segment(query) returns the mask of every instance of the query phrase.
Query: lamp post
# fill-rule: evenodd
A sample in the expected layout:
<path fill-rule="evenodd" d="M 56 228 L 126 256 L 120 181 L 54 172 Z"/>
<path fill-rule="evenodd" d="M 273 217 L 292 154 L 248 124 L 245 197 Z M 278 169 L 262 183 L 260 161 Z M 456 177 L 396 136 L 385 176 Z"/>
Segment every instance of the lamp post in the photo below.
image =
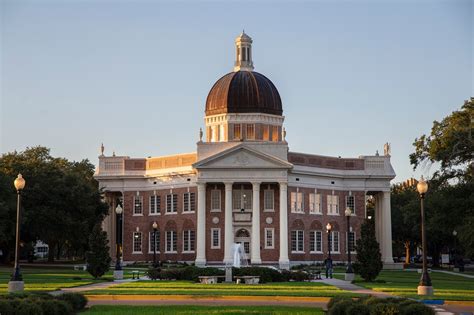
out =
<path fill-rule="evenodd" d="M 20 270 L 19 260 L 20 250 L 19 246 L 21 215 L 20 211 L 21 201 L 21 193 L 25 186 L 25 181 L 21 174 L 18 174 L 17 178 L 14 181 L 14 185 L 17 192 L 17 208 L 16 231 L 15 258 L 14 272 L 8 284 L 8 291 L 11 292 L 24 291 L 24 282 Z"/>
<path fill-rule="evenodd" d="M 158 226 L 156 222 L 156 221 L 152 223 L 153 233 L 153 267 L 156 268 L 157 268 L 156 251 L 156 235 Z"/>
<path fill-rule="evenodd" d="M 331 259 L 331 243 L 330 234 L 332 227 L 330 223 L 329 222 L 326 226 L 326 230 L 328 235 L 328 258 Z"/>
<path fill-rule="evenodd" d="M 430 277 L 428 273 L 427 266 L 427 261 L 426 254 L 427 250 L 426 239 L 426 234 L 424 220 L 424 201 L 425 195 L 428 189 L 428 185 L 422 176 L 420 180 L 417 185 L 417 190 L 420 195 L 421 220 L 422 244 L 422 259 L 423 257 L 422 266 L 422 274 L 417 290 L 419 295 L 433 295 L 433 289 Z"/>
<path fill-rule="evenodd" d="M 453 252 L 453 256 L 454 268 L 457 268 L 456 246 L 456 241 L 457 231 L 455 230 L 453 230 L 452 234 L 454 239 Z"/>
<path fill-rule="evenodd" d="M 352 211 L 348 206 L 345 211 L 345 215 L 347 219 L 347 243 L 348 259 L 347 270 L 346 268 L 345 279 L 347 281 L 352 281 L 356 278 L 355 277 L 351 262 L 351 250 L 349 245 L 350 243 L 349 235 L 350 233 L 350 218 L 352 214 Z"/>
<path fill-rule="evenodd" d="M 123 279 L 123 272 L 121 264 L 121 255 L 122 237 L 121 233 L 122 221 L 122 217 L 123 209 L 119 202 L 115 210 L 116 216 L 116 260 L 114 274 L 114 279 L 120 280 Z"/>

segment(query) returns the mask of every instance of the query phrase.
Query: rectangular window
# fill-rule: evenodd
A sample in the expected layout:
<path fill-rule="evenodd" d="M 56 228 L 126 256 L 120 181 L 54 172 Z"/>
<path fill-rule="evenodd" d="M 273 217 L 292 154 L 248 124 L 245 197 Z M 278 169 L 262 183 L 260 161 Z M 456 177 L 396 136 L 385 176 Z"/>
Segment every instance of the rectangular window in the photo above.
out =
<path fill-rule="evenodd" d="M 268 190 L 264 190 L 264 211 L 274 211 L 274 190 L 270 189 L 266 189 Z"/>
<path fill-rule="evenodd" d="M 149 214 L 152 215 L 156 214 L 160 214 L 161 202 L 161 200 L 160 196 L 155 195 L 151 195 L 153 196 L 150 196 L 149 210 Z"/>
<path fill-rule="evenodd" d="M 142 196 L 134 196 L 134 215 L 142 215 L 143 213 L 143 209 L 142 207 L 143 203 Z"/>
<path fill-rule="evenodd" d="M 322 251 L 322 231 L 310 231 L 310 252 L 315 253 L 321 253 Z"/>
<path fill-rule="evenodd" d="M 338 253 L 339 251 L 339 232 L 337 231 L 331 231 L 330 244 L 331 242 L 331 251 L 334 252 Z"/>
<path fill-rule="evenodd" d="M 273 249 L 274 247 L 274 228 L 265 228 L 265 249 Z"/>
<path fill-rule="evenodd" d="M 151 231 L 149 234 L 149 252 L 153 254 L 154 250 L 154 249 L 156 245 L 156 252 L 159 253 L 160 249 L 160 232 L 161 231 L 157 230 L 155 235 L 154 231 Z"/>
<path fill-rule="evenodd" d="M 194 252 L 195 248 L 195 231 L 191 230 L 186 230 L 184 231 L 183 232 L 183 252 Z"/>
<path fill-rule="evenodd" d="M 188 192 L 183 194 L 183 212 L 194 212 L 195 210 L 195 193 Z"/>
<path fill-rule="evenodd" d="M 309 210 L 311 214 L 322 214 L 321 209 L 321 195 L 319 194 L 318 194 L 313 193 L 309 194 Z"/>
<path fill-rule="evenodd" d="M 176 231 L 166 231 L 166 252 L 171 253 L 176 253 L 177 249 L 177 236 Z"/>
<path fill-rule="evenodd" d="M 178 201 L 177 194 L 168 194 L 166 197 L 166 212 L 169 213 L 176 213 L 177 211 L 177 207 Z"/>
<path fill-rule="evenodd" d="M 211 211 L 216 212 L 220 212 L 221 210 L 221 191 L 217 189 L 213 189 L 215 190 L 211 190 Z"/>
<path fill-rule="evenodd" d="M 140 232 L 134 232 L 133 235 L 133 253 L 141 253 L 142 251 L 142 233 Z"/>
<path fill-rule="evenodd" d="M 270 134 L 269 136 L 270 131 L 269 129 L 269 125 L 263 125 L 263 140 L 265 141 L 269 141 L 270 139 Z"/>
<path fill-rule="evenodd" d="M 252 190 L 233 190 L 233 209 L 236 211 L 240 211 L 241 209 L 250 210 L 252 209 Z"/>
<path fill-rule="evenodd" d="M 234 140 L 240 140 L 242 138 L 241 133 L 241 125 L 239 124 L 234 124 Z"/>
<path fill-rule="evenodd" d="M 355 232 L 349 232 L 348 236 L 349 236 L 348 244 L 349 250 L 352 252 L 350 253 L 355 252 L 355 244 L 356 246 L 355 237 Z"/>
<path fill-rule="evenodd" d="M 302 230 L 292 230 L 291 233 L 291 244 L 292 252 L 300 253 L 304 253 L 304 231 Z"/>
<path fill-rule="evenodd" d="M 279 138 L 279 130 L 278 126 L 272 126 L 272 141 L 277 142 L 278 142 Z"/>
<path fill-rule="evenodd" d="M 211 228 L 211 249 L 219 249 L 220 247 L 220 228 Z"/>
<path fill-rule="evenodd" d="M 336 195 L 327 195 L 327 208 L 328 214 L 330 214 L 334 215 L 339 214 L 338 196 Z"/>
<path fill-rule="evenodd" d="M 352 196 L 346 196 L 346 208 L 350 208 L 352 212 L 352 214 L 355 214 L 355 200 L 354 196 L 350 195 Z"/>
<path fill-rule="evenodd" d="M 247 124 L 246 127 L 246 139 L 249 140 L 255 140 L 255 124 Z"/>
<path fill-rule="evenodd" d="M 291 212 L 296 213 L 304 213 L 303 204 L 303 193 L 301 192 L 291 192 L 290 196 L 291 202 Z"/>

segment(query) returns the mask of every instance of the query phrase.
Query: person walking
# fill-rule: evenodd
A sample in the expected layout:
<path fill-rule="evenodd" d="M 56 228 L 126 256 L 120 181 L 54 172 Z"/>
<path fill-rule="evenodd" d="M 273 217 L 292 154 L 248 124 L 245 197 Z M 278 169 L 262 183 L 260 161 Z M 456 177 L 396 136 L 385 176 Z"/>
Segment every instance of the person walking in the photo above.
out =
<path fill-rule="evenodd" d="M 326 273 L 326 279 L 331 278 L 332 280 L 333 276 L 333 262 L 331 258 L 326 258 L 324 262 L 325 263 Z"/>

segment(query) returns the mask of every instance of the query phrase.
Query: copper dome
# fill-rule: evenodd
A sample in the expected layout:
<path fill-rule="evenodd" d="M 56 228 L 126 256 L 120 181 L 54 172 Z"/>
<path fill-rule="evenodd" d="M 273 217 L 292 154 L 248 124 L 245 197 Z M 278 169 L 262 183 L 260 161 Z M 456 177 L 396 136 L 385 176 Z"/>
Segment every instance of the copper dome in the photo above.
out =
<path fill-rule="evenodd" d="M 282 103 L 278 91 L 272 82 L 262 74 L 251 71 L 237 71 L 226 74 L 215 83 L 208 95 L 206 103 L 206 116 L 227 113 L 263 113 L 277 115 L 282 115 Z"/>

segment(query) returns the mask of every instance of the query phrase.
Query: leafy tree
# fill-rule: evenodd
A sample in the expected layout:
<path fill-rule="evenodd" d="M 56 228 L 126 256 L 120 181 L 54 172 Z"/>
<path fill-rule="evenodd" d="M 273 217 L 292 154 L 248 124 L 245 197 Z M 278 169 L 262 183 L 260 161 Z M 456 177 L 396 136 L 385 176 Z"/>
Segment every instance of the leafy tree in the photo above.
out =
<path fill-rule="evenodd" d="M 27 242 L 31 242 L 40 239 L 49 245 L 49 260 L 53 261 L 55 253 L 59 254 L 66 243 L 75 249 L 84 252 L 88 248 L 87 240 L 94 225 L 102 220 L 107 211 L 107 205 L 102 202 L 98 187 L 98 183 L 93 179 L 94 167 L 89 161 L 71 162 L 63 158 L 52 157 L 48 148 L 38 146 L 29 148 L 22 152 L 13 151 L 0 156 L 0 186 L 5 185 L 5 190 L 1 186 L 0 195 L 0 218 L 8 217 L 8 220 L 2 220 L 0 224 L 0 236 L 3 231 L 12 237 L 1 238 L 0 246 L 4 251 L 9 252 L 14 249 L 14 236 L 15 216 L 15 193 L 12 183 L 18 173 L 22 173 L 27 182 L 22 195 L 22 213 L 21 240 Z"/>
<path fill-rule="evenodd" d="M 94 227 L 90 236 L 89 241 L 89 250 L 86 254 L 87 267 L 87 271 L 96 279 L 100 277 L 106 273 L 110 269 L 111 258 L 109 252 L 110 247 L 108 245 L 107 234 L 102 230 L 100 222 L 94 226 Z"/>
<path fill-rule="evenodd" d="M 374 220 L 366 220 L 361 226 L 361 237 L 356 245 L 357 256 L 357 260 L 354 266 L 357 273 L 366 281 L 374 281 L 382 269 L 383 265 L 381 258 L 380 248 L 375 236 L 375 227 Z"/>
<path fill-rule="evenodd" d="M 414 141 L 415 152 L 410 155 L 410 161 L 415 169 L 424 161 L 439 162 L 441 167 L 439 175 L 448 178 L 452 178 L 458 176 L 469 176 L 472 180 L 474 155 L 474 141 L 473 137 L 474 121 L 474 98 L 472 97 L 466 101 L 459 111 L 455 111 L 440 122 L 434 121 L 430 136 L 424 135 Z"/>

